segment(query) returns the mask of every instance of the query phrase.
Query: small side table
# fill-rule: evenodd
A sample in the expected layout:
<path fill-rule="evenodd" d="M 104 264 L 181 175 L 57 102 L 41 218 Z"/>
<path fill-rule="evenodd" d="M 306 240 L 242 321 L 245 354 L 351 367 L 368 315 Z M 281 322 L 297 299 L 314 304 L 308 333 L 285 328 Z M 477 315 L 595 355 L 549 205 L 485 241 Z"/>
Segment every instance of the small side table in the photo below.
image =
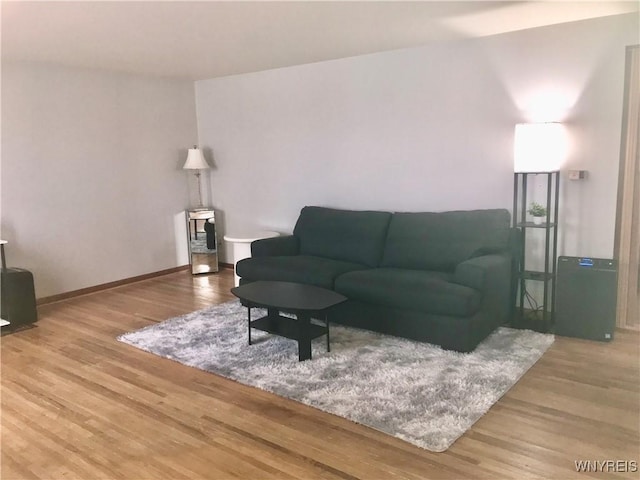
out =
<path fill-rule="evenodd" d="M 215 211 L 211 208 L 205 208 L 203 209 L 188 209 L 186 212 L 186 218 L 187 222 L 186 226 L 189 252 L 189 261 L 192 275 L 215 273 L 219 271 L 218 262 L 218 252 L 215 219 Z"/>
<path fill-rule="evenodd" d="M 228 234 L 224 235 L 224 240 L 232 244 L 232 248 L 234 265 L 234 283 L 236 287 L 239 286 L 239 278 L 235 271 L 235 264 L 245 258 L 251 257 L 251 243 L 256 240 L 275 237 L 279 236 L 279 233 L 272 231 L 251 231 Z"/>

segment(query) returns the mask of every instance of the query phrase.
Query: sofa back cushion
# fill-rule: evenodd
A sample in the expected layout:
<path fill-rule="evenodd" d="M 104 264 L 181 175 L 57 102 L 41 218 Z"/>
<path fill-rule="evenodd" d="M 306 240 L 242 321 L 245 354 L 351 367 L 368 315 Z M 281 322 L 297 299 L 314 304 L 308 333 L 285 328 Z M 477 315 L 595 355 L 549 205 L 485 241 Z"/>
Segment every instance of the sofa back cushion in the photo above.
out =
<path fill-rule="evenodd" d="M 445 271 L 452 271 L 458 263 L 477 255 L 503 249 L 509 249 L 510 215 L 506 209 L 489 209 L 487 210 L 456 211 L 433 213 L 394 213 L 390 223 L 381 266 L 388 267 Z"/>
<path fill-rule="evenodd" d="M 374 211 L 356 211 L 342 210 L 320 207 L 307 206 L 302 209 L 293 233 L 300 239 L 300 254 L 317 256 L 350 262 L 358 263 L 373 267 L 379 264 L 383 250 L 391 213 Z"/>

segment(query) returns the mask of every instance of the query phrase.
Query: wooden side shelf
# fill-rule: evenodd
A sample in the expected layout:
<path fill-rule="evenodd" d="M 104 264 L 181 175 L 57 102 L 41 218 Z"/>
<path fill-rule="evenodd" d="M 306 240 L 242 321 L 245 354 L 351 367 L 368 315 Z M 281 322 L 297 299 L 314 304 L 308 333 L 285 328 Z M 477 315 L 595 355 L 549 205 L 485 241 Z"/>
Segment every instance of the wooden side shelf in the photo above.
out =
<path fill-rule="evenodd" d="M 546 332 L 551 330 L 553 326 L 555 309 L 555 293 L 558 223 L 558 206 L 560 171 L 550 172 L 515 172 L 514 177 L 513 226 L 520 229 L 522 250 L 519 264 L 518 285 L 518 293 L 516 297 L 516 309 L 514 321 L 514 326 L 520 326 Z M 529 177 L 540 175 L 546 176 L 546 203 L 547 217 L 545 222 L 538 224 L 527 220 L 526 216 L 529 203 L 527 199 Z M 543 230 L 545 238 L 544 249 L 544 270 L 539 270 L 526 269 L 527 233 L 533 230 Z M 525 314 L 525 300 L 528 296 L 527 287 L 527 281 L 538 281 L 543 283 L 543 301 L 536 311 L 536 316 L 541 311 L 541 319 L 536 317 L 534 325 L 527 321 Z"/>

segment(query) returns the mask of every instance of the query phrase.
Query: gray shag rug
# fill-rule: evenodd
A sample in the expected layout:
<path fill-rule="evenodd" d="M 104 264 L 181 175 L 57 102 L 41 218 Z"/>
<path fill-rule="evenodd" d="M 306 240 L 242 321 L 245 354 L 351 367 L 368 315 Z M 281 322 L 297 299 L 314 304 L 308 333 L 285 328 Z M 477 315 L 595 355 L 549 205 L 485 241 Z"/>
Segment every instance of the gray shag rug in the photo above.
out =
<path fill-rule="evenodd" d="M 497 402 L 541 356 L 554 341 L 553 335 L 500 327 L 472 352 L 466 354 L 444 350 L 434 345 L 336 325 L 331 325 L 331 352 L 326 352 L 325 336 L 313 340 L 313 360 L 298 362 L 297 342 L 256 330 L 252 332 L 253 346 L 247 344 L 247 311 L 236 300 L 168 320 L 118 337 L 120 341 L 157 355 L 265 390 L 376 429 L 428 450 L 443 452 Z M 254 308 L 252 318 L 259 318 L 263 313 Z"/>

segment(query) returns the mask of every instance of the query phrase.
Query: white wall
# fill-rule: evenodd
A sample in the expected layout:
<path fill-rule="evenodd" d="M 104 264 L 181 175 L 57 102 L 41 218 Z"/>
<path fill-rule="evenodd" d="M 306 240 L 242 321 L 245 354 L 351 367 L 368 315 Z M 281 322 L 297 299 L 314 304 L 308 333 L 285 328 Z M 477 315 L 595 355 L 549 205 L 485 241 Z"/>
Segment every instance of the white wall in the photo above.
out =
<path fill-rule="evenodd" d="M 2 63 L 2 143 L 1 236 L 10 242 L 6 249 L 8 264 L 29 269 L 34 272 L 37 298 L 48 296 L 170 268 L 187 263 L 186 254 L 179 248 L 184 239 L 174 232 L 174 219 L 188 204 L 188 180 L 181 168 L 188 147 L 197 141 L 193 82 L 158 79 L 44 65 Z"/>
<path fill-rule="evenodd" d="M 574 146 L 566 167 L 589 170 L 589 179 L 580 183 L 562 181 L 560 254 L 610 257 L 613 251 L 625 46 L 638 42 L 638 16 L 624 15 L 505 34 L 486 38 L 397 51 L 196 82 L 196 100 L 199 142 L 212 150 L 216 166 L 209 179 L 214 205 L 223 212 L 223 230 L 231 231 L 248 225 L 291 232 L 301 206 L 313 204 L 345 208 L 420 211 L 500 207 L 511 208 L 513 183 L 512 156 L 514 123 L 538 120 L 567 122 Z M 551 108 L 538 112 L 542 96 L 553 99 Z"/>
<path fill-rule="evenodd" d="M 613 248 L 623 84 L 624 46 L 638 42 L 638 16 L 624 15 L 506 34 L 477 40 L 436 45 L 198 82 L 188 82 L 33 64 L 2 64 L 2 142 L 1 146 L 0 237 L 11 241 L 7 248 L 8 264 L 30 269 L 35 273 L 37 297 L 44 297 L 177 266 L 186 263 L 179 213 L 195 199 L 195 183 L 180 168 L 189 145 L 200 143 L 216 166 L 203 177 L 206 203 L 213 203 L 220 209 L 223 231 L 251 225 L 290 232 L 302 206 L 313 204 L 357 209 L 426 210 L 502 207 L 511 208 L 513 124 L 538 118 L 531 105 L 539 94 L 556 94 L 555 107 L 544 120 L 565 120 L 575 145 L 566 167 L 589 170 L 589 179 L 579 183 L 562 180 L 560 254 L 611 257 Z M 230 254 L 223 252 L 223 261 L 231 262 Z"/>

